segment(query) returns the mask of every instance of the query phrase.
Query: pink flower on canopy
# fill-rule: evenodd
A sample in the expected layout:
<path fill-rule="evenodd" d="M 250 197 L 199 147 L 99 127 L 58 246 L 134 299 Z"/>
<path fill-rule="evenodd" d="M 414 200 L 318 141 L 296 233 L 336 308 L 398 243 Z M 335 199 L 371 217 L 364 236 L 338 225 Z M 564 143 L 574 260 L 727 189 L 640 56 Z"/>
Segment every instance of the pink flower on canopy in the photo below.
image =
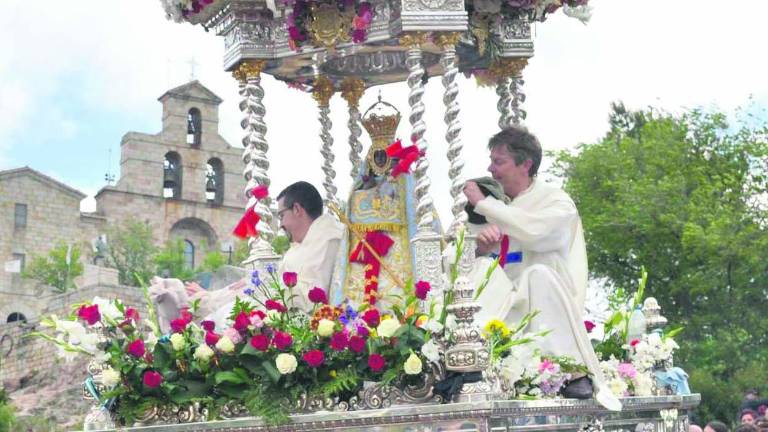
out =
<path fill-rule="evenodd" d="M 374 308 L 366 310 L 363 314 L 362 318 L 365 322 L 370 328 L 374 328 L 378 326 L 380 322 L 380 315 L 378 310 Z"/>
<path fill-rule="evenodd" d="M 85 320 L 90 326 L 100 321 L 101 317 L 97 303 L 89 306 L 85 305 L 81 306 L 78 310 L 78 318 Z"/>
<path fill-rule="evenodd" d="M 328 300 L 326 292 L 323 288 L 315 287 L 308 292 L 308 296 L 309 300 L 313 303 L 320 304 L 328 304 Z"/>
<path fill-rule="evenodd" d="M 282 276 L 283 281 L 286 286 L 290 287 L 294 287 L 297 283 L 297 274 L 294 272 L 284 272 Z"/>
<path fill-rule="evenodd" d="M 237 344 L 241 342 L 242 341 L 242 337 L 238 331 L 232 327 L 231 327 L 224 330 L 223 335 L 225 336 L 232 341 L 233 344 Z"/>
<path fill-rule="evenodd" d="M 162 383 L 163 379 L 162 375 L 155 371 L 146 371 L 143 376 L 143 382 L 146 387 L 151 388 L 157 388 Z"/>
<path fill-rule="evenodd" d="M 265 302 L 265 306 L 267 310 L 274 310 L 278 312 L 285 312 L 288 310 L 287 309 L 283 304 L 278 301 L 271 299 L 270 299 Z"/>
<path fill-rule="evenodd" d="M 127 308 L 126 309 L 124 315 L 127 320 L 132 320 L 136 323 L 140 321 L 140 316 L 139 311 L 134 308 L 129 308 L 131 307 Z"/>
<path fill-rule="evenodd" d="M 586 330 L 589 333 L 591 333 L 594 328 L 596 327 L 595 323 L 589 320 L 585 320 L 584 323 Z"/>
<path fill-rule="evenodd" d="M 312 350 L 305 353 L 302 358 L 310 367 L 318 367 L 323 364 L 324 360 L 324 353 L 319 350 Z"/>
<path fill-rule="evenodd" d="M 349 349 L 354 352 L 358 353 L 362 352 L 365 348 L 366 343 L 364 338 L 355 334 L 354 336 L 350 337 L 349 342 Z"/>
<path fill-rule="evenodd" d="M 250 324 L 250 320 L 249 316 L 245 311 L 241 311 L 235 318 L 233 328 L 238 331 L 243 331 L 247 330 L 247 329 Z"/>
<path fill-rule="evenodd" d="M 627 378 L 635 378 L 637 374 L 637 371 L 632 363 L 619 363 L 617 370 L 620 376 Z"/>
<path fill-rule="evenodd" d="M 146 350 L 144 342 L 142 339 L 137 339 L 129 344 L 126 348 L 126 352 L 130 355 L 137 358 L 141 358 L 145 354 Z"/>
<path fill-rule="evenodd" d="M 210 320 L 205 320 L 201 322 L 201 327 L 208 332 L 212 332 L 215 328 L 215 322 Z"/>
<path fill-rule="evenodd" d="M 431 289 L 430 283 L 426 281 L 420 281 L 415 284 L 415 296 L 421 300 L 425 300 L 428 294 Z"/>
<path fill-rule="evenodd" d="M 539 365 L 538 370 L 539 373 L 549 372 L 553 373 L 556 372 L 556 365 L 551 360 L 544 358 Z"/>
<path fill-rule="evenodd" d="M 258 350 L 263 351 L 267 351 L 268 347 L 269 347 L 270 341 L 268 337 L 262 334 L 260 334 L 252 337 L 250 341 L 251 346 Z"/>
<path fill-rule="evenodd" d="M 382 370 L 386 363 L 384 357 L 379 354 L 375 353 L 369 355 L 368 361 L 368 365 L 370 369 L 374 372 L 378 372 Z"/>
<path fill-rule="evenodd" d="M 219 340 L 221 336 L 221 335 L 217 334 L 212 331 L 207 331 L 205 335 L 205 343 L 210 346 L 215 346 L 215 345 Z"/>
<path fill-rule="evenodd" d="M 291 346 L 292 342 L 292 337 L 288 332 L 275 331 L 272 342 L 275 347 L 279 350 L 285 349 Z"/>
<path fill-rule="evenodd" d="M 330 341 L 330 345 L 333 350 L 338 351 L 342 351 L 347 348 L 349 343 L 348 334 L 342 331 L 340 331 L 333 334 Z"/>

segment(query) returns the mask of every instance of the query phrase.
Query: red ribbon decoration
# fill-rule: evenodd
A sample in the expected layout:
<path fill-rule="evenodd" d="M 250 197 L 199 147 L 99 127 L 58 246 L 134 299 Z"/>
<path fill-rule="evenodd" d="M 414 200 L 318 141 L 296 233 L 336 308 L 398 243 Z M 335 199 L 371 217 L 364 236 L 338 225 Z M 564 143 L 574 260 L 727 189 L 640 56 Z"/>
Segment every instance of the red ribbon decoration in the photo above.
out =
<path fill-rule="evenodd" d="M 407 147 L 402 147 L 401 139 L 396 141 L 386 148 L 386 152 L 389 157 L 396 158 L 398 159 L 398 163 L 393 167 L 391 174 L 393 177 L 397 177 L 401 174 L 409 172 L 411 166 L 417 159 L 425 153 L 421 152 L 415 144 Z"/>
<path fill-rule="evenodd" d="M 501 240 L 499 256 L 499 266 L 503 269 L 508 259 L 509 247 L 509 235 L 503 235 Z"/>
<path fill-rule="evenodd" d="M 365 283 L 364 290 L 366 299 L 370 305 L 374 305 L 376 301 L 376 295 L 378 288 L 378 279 L 380 272 L 381 264 L 371 251 L 365 246 L 363 241 L 361 240 L 354 249 L 350 257 L 350 262 L 360 263 L 365 265 L 365 269 L 364 273 Z M 381 257 L 386 255 L 395 242 L 383 231 L 370 231 L 366 233 L 365 242 Z"/>
<path fill-rule="evenodd" d="M 246 239 L 249 237 L 258 237 L 258 231 L 256 227 L 260 219 L 259 215 L 254 210 L 255 205 L 248 208 L 232 232 L 237 238 Z"/>

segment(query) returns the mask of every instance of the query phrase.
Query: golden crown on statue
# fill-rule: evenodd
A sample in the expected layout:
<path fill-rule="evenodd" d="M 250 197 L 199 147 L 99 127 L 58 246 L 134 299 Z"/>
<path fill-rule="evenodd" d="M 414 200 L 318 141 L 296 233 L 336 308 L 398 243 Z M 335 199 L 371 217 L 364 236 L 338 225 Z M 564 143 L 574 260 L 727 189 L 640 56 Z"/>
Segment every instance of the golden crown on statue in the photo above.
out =
<path fill-rule="evenodd" d="M 400 112 L 392 104 L 382 101 L 380 95 L 378 101 L 369 108 L 362 117 L 361 121 L 374 143 L 385 141 L 387 145 L 393 140 L 401 118 Z"/>

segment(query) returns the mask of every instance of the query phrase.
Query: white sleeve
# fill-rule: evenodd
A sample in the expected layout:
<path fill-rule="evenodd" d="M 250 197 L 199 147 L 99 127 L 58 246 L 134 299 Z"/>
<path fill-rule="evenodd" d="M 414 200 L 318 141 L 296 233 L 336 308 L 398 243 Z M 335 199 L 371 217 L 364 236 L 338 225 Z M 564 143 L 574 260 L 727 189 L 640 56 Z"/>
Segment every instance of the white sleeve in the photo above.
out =
<path fill-rule="evenodd" d="M 476 212 L 486 217 L 490 223 L 497 225 L 501 231 L 520 243 L 524 249 L 540 252 L 558 250 L 570 244 L 571 238 L 570 231 L 574 221 L 578 218 L 578 211 L 571 200 L 554 200 L 548 205 L 541 208 L 527 209 L 513 204 L 507 205 L 491 196 L 478 202 L 475 207 Z"/>

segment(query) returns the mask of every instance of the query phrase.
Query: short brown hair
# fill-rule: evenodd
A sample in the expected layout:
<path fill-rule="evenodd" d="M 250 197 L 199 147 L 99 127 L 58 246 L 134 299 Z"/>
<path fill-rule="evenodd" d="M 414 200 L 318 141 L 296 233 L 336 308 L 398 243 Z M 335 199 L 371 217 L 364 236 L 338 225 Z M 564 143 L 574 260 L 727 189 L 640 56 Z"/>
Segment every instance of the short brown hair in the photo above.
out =
<path fill-rule="evenodd" d="M 542 159 L 542 149 L 538 139 L 524 127 L 520 126 L 510 126 L 497 133 L 489 140 L 488 147 L 491 151 L 502 144 L 513 157 L 517 166 L 529 159 L 533 162 L 528 173 L 530 177 L 534 177 L 537 173 Z"/>

